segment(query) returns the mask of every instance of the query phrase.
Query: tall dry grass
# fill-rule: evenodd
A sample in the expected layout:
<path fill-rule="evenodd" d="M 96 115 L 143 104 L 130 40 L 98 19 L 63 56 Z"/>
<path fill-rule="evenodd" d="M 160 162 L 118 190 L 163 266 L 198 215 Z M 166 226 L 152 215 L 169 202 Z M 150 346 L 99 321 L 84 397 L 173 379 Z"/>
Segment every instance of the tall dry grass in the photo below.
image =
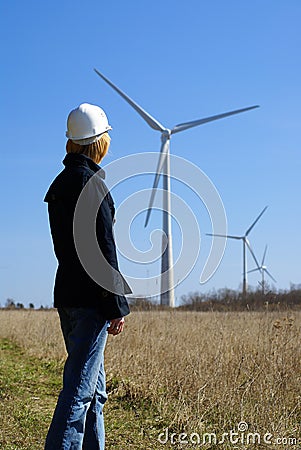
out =
<path fill-rule="evenodd" d="M 145 402 L 155 410 L 172 429 L 198 432 L 214 430 L 228 431 L 234 428 L 240 421 L 249 423 L 249 430 L 264 433 L 268 431 L 275 436 L 301 436 L 300 428 L 301 416 L 301 349 L 300 344 L 301 312 L 284 312 L 205 313 L 170 311 L 133 312 L 127 319 L 125 333 L 115 338 L 109 337 L 106 352 L 106 367 L 110 389 L 114 394 L 132 399 L 133 405 Z M 0 310 L 0 336 L 10 338 L 22 345 L 30 353 L 44 358 L 64 359 L 65 353 L 56 311 L 10 311 Z"/>

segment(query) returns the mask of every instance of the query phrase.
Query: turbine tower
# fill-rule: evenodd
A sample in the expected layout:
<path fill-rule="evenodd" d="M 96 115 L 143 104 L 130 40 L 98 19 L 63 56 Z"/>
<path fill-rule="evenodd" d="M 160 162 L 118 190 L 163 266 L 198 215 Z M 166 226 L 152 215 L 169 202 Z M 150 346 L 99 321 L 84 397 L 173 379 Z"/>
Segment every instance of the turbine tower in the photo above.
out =
<path fill-rule="evenodd" d="M 249 234 L 259 220 L 266 210 L 268 206 L 266 206 L 255 220 L 247 230 L 243 236 L 226 235 L 214 234 L 209 234 L 207 233 L 208 236 L 213 236 L 230 238 L 231 239 L 242 240 L 243 244 L 243 295 L 245 298 L 247 291 L 247 265 L 246 252 L 246 248 L 248 248 L 256 264 L 258 269 L 259 269 L 259 265 L 255 255 L 251 247 L 248 237 Z"/>
<path fill-rule="evenodd" d="M 262 261 L 260 266 L 253 269 L 247 272 L 249 273 L 257 271 L 260 271 L 262 276 L 262 281 L 258 283 L 261 285 L 262 289 L 262 293 L 264 296 L 265 290 L 265 272 L 274 282 L 278 282 L 276 280 L 267 269 L 268 268 L 264 265 L 267 249 L 267 245 L 266 245 L 263 256 Z"/>
<path fill-rule="evenodd" d="M 156 192 L 161 174 L 163 179 L 163 230 L 162 245 L 161 268 L 161 295 L 160 299 L 161 305 L 166 305 L 172 307 L 175 305 L 174 285 L 172 243 L 171 210 L 170 181 L 170 139 L 173 134 L 183 131 L 196 126 L 254 109 L 258 107 L 258 105 L 248 107 L 184 123 L 176 125 L 171 130 L 165 127 L 142 108 L 126 94 L 101 73 L 96 69 L 93 70 L 108 84 L 128 103 L 133 107 L 136 111 L 147 123 L 152 128 L 157 131 L 161 132 L 161 148 L 151 195 L 145 222 L 145 227 L 147 226 L 153 205 Z"/>

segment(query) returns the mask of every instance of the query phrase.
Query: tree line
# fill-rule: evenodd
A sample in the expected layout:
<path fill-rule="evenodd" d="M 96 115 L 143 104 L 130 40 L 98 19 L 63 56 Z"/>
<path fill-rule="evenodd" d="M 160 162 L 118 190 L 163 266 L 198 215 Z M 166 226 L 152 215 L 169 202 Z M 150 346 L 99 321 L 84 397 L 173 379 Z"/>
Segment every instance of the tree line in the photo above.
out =
<path fill-rule="evenodd" d="M 17 302 L 13 299 L 11 298 L 7 298 L 5 302 L 3 307 L 0 306 L 1 309 L 15 310 L 32 309 L 30 310 L 36 309 L 35 305 L 31 301 L 28 305 L 28 308 L 24 306 L 25 305 L 21 302 Z M 44 307 L 42 304 L 38 309 L 48 309 L 48 307 Z"/>
<path fill-rule="evenodd" d="M 250 291 L 244 296 L 240 291 L 225 288 L 216 290 L 214 289 L 206 293 L 195 291 L 182 296 L 179 301 L 179 305 L 174 309 L 185 311 L 199 311 L 203 312 L 212 311 L 249 311 L 301 309 L 301 284 L 297 285 L 292 284 L 289 290 L 268 290 L 263 294 L 261 289 Z M 129 298 L 132 311 L 139 310 L 155 310 L 170 309 L 167 307 L 161 306 L 158 302 L 150 298 L 141 296 Z M 27 308 L 21 303 L 8 298 L 5 303 L 3 309 L 15 309 L 20 310 L 24 309 L 51 309 L 47 306 L 42 305 L 37 308 L 33 303 L 29 303 Z"/>

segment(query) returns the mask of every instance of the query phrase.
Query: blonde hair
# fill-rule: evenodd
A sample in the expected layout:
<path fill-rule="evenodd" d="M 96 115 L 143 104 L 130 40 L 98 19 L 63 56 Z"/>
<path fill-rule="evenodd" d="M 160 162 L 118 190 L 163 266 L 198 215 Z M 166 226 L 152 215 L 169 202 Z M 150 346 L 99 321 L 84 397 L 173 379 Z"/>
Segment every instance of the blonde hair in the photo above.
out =
<path fill-rule="evenodd" d="M 89 157 L 97 164 L 99 164 L 103 158 L 104 158 L 108 151 L 111 139 L 107 132 L 106 132 L 101 135 L 99 140 L 90 144 L 86 145 L 80 145 L 76 143 L 70 139 L 67 141 L 66 148 L 67 153 L 71 153 L 84 154 Z"/>

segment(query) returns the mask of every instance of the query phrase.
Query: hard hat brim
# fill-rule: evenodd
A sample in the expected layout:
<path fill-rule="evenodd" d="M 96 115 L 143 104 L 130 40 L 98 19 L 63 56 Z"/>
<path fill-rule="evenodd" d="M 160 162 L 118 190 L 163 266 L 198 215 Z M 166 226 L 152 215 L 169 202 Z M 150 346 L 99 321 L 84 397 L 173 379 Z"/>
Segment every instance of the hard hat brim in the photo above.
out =
<path fill-rule="evenodd" d="M 67 138 L 72 140 L 73 141 L 78 141 L 82 140 L 93 139 L 97 137 L 99 137 L 103 134 L 113 129 L 112 128 L 111 126 L 108 126 L 103 132 L 95 135 L 89 135 L 77 137 L 76 136 L 72 136 L 72 134 L 67 131 L 66 132 L 66 136 Z"/>

